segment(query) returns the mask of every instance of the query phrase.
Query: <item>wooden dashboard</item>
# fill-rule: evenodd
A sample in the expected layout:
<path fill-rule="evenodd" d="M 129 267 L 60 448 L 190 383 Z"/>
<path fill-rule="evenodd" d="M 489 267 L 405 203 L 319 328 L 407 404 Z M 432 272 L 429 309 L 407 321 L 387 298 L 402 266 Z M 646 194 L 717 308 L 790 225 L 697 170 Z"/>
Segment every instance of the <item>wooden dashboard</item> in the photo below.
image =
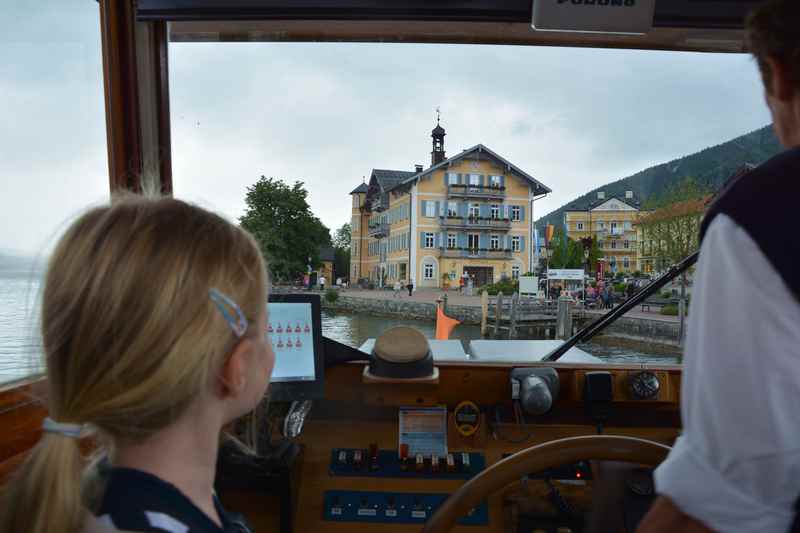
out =
<path fill-rule="evenodd" d="M 440 382 L 433 384 L 365 383 L 362 377 L 363 364 L 355 363 L 329 369 L 326 373 L 326 400 L 315 403 L 302 433 L 296 440 L 304 449 L 302 464 L 298 469 L 296 500 L 294 504 L 293 523 L 295 532 L 334 532 L 357 531 L 403 532 L 419 530 L 419 526 L 407 524 L 367 523 L 340 523 L 323 520 L 323 499 L 326 491 L 371 491 L 407 493 L 453 493 L 464 481 L 443 479 L 415 479 L 330 476 L 329 469 L 333 448 L 367 448 L 373 443 L 382 449 L 398 449 L 398 407 L 445 405 L 451 410 L 464 399 L 474 401 L 486 414 L 483 438 L 465 438 L 452 431 L 448 434 L 448 447 L 453 450 L 480 451 L 485 457 L 487 466 L 494 464 L 504 456 L 540 443 L 567 437 L 596 434 L 596 427 L 588 420 L 583 403 L 583 381 L 588 371 L 610 371 L 614 382 L 613 411 L 605 427 L 605 434 L 640 437 L 671 445 L 679 432 L 680 366 L 647 367 L 657 375 L 661 384 L 659 394 L 653 400 L 634 400 L 627 385 L 631 376 L 641 371 L 641 367 L 606 365 L 541 364 L 557 369 L 562 389 L 552 411 L 543 416 L 527 419 L 524 425 L 509 419 L 497 423 L 490 414 L 496 405 L 511 404 L 510 365 L 472 364 L 439 364 Z M 488 501 L 489 526 L 458 526 L 452 531 L 467 533 L 512 531 L 508 527 L 514 513 L 508 504 L 520 491 L 529 495 L 527 506 L 539 506 L 544 514 L 552 507 L 544 498 L 547 488 L 543 482 L 520 483 L 490 497 Z M 245 514 L 258 532 L 280 532 L 276 499 L 250 491 L 232 491 L 222 495 L 226 505 Z M 591 498 L 591 484 L 565 485 L 560 489 L 573 501 L 585 506 Z"/>

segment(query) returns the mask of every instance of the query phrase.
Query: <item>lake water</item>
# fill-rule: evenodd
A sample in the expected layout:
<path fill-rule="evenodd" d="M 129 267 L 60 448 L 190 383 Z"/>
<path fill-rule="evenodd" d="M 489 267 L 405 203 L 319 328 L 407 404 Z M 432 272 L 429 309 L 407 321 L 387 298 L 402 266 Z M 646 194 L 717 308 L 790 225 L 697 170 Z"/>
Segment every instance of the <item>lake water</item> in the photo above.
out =
<path fill-rule="evenodd" d="M 0 383 L 15 380 L 41 370 L 41 352 L 38 327 L 38 303 L 40 296 L 40 276 L 30 271 L 0 271 Z M 323 334 L 335 340 L 356 347 L 360 346 L 365 340 L 379 336 L 384 330 L 397 326 L 409 326 L 418 329 L 428 338 L 434 338 L 434 322 L 367 315 L 322 311 Z M 580 348 L 610 363 L 638 363 L 642 362 L 662 364 L 675 363 L 679 361 L 678 349 L 665 349 L 640 343 L 632 343 L 601 338 L 596 341 L 579 345 Z M 480 339 L 480 332 L 478 326 L 458 325 L 451 338 L 463 340 Z"/>

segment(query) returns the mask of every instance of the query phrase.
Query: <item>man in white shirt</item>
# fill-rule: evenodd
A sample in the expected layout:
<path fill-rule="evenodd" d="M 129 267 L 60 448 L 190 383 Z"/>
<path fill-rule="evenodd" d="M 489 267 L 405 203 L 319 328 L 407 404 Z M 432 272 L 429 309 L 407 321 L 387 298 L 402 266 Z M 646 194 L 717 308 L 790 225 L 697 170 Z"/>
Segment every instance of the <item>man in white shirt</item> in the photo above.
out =
<path fill-rule="evenodd" d="M 796 231 L 800 189 L 800 0 L 772 0 L 759 7 L 748 19 L 748 42 L 760 68 L 777 137 L 788 150 L 727 186 L 708 211 L 701 229 L 701 251 L 697 268 L 685 351 L 681 399 L 683 432 L 665 462 L 655 472 L 656 491 L 660 495 L 638 529 L 639 533 L 676 531 L 775 532 L 795 531 L 795 504 L 800 494 L 800 303 L 800 234 Z"/>
<path fill-rule="evenodd" d="M 326 281 L 325 277 L 321 275 L 319 278 L 318 282 L 320 287 L 320 290 L 323 291 L 325 290 L 325 285 Z"/>

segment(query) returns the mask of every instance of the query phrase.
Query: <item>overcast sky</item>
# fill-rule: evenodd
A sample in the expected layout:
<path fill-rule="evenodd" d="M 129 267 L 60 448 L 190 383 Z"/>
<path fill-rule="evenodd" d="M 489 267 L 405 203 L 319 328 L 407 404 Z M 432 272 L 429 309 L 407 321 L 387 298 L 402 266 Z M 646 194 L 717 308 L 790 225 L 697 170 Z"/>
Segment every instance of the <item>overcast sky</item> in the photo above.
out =
<path fill-rule="evenodd" d="M 331 230 L 350 220 L 349 193 L 373 167 L 412 170 L 415 163 L 429 165 L 436 106 L 441 107 L 448 156 L 477 143 L 486 144 L 555 191 L 535 205 L 537 218 L 594 187 L 764 126 L 769 120 L 754 62 L 745 55 L 702 54 L 520 47 L 390 44 L 299 44 L 275 43 L 183 44 L 170 44 L 170 77 L 174 187 L 176 195 L 218 210 L 234 220 L 243 213 L 245 189 L 262 175 L 306 182 L 312 209 Z M 38 255 L 52 247 L 66 220 L 87 206 L 106 200 L 108 185 L 97 3 L 93 0 L 50 0 L 34 10 L 23 0 L 0 2 L 0 248 Z"/>

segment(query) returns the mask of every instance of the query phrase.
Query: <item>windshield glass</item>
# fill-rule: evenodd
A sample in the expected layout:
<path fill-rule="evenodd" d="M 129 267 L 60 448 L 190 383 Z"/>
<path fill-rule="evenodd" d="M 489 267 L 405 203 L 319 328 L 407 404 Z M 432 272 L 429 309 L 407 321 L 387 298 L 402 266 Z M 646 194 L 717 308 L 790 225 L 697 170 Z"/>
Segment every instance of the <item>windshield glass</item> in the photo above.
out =
<path fill-rule="evenodd" d="M 0 7 L 0 115 L 4 118 L 0 124 L 0 215 L 3 222 L 0 226 L 0 384 L 42 371 L 38 322 L 38 301 L 40 296 L 42 271 L 49 255 L 67 221 L 89 205 L 108 199 L 108 176 L 105 137 L 102 67 L 98 4 L 81 0 L 36 2 L 35 6 L 22 2 L 3 2 Z"/>
<path fill-rule="evenodd" d="M 176 193 L 224 212 L 265 235 L 276 290 L 322 290 L 325 334 L 358 348 L 391 326 L 412 324 L 433 340 L 437 301 L 446 296 L 446 314 L 461 321 L 449 338 L 461 340 L 468 360 L 533 359 L 552 349 L 553 344 L 518 343 L 512 353 L 471 342 L 480 339 L 552 340 L 559 335 L 556 313 L 559 299 L 571 306 L 571 333 L 626 300 L 659 274 L 697 248 L 696 231 L 707 199 L 745 164 L 758 164 L 778 151 L 754 63 L 747 55 L 500 46 L 393 44 L 170 43 L 170 80 Z M 692 285 L 690 271 L 682 286 L 679 280 L 668 285 L 588 344 L 579 345 L 580 355 L 608 362 L 678 363 Z"/>

